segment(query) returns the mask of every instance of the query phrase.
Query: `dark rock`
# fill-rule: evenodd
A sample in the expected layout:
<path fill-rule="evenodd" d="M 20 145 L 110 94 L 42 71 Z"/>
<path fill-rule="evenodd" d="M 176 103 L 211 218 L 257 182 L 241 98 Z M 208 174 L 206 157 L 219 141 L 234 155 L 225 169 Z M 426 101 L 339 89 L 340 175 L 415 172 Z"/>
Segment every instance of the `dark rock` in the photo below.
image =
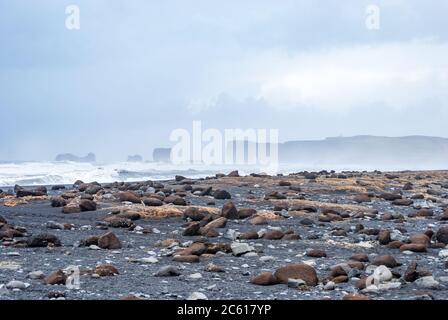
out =
<path fill-rule="evenodd" d="M 98 246 L 103 249 L 119 249 L 122 247 L 120 241 L 113 232 L 107 232 L 99 237 L 98 242 Z"/>
<path fill-rule="evenodd" d="M 183 233 L 183 236 L 195 236 L 199 235 L 200 227 L 201 227 L 199 222 L 193 222 L 192 224 L 191 222 L 187 228 L 186 227 Z"/>
<path fill-rule="evenodd" d="M 250 231 L 245 233 L 244 233 L 240 235 L 239 236 L 238 238 L 242 240 L 254 240 L 259 238 L 259 236 L 257 232 L 255 231 Z"/>
<path fill-rule="evenodd" d="M 239 218 L 238 211 L 233 202 L 227 202 L 223 207 L 221 211 L 221 216 L 226 218 L 228 219 L 235 220 Z"/>
<path fill-rule="evenodd" d="M 168 277 L 179 276 L 180 274 L 179 270 L 176 267 L 172 266 L 163 266 L 165 267 L 161 267 L 156 273 L 155 276 L 158 277 Z"/>
<path fill-rule="evenodd" d="M 92 211 L 96 211 L 97 207 L 97 203 L 91 200 L 83 199 L 82 201 L 81 199 L 79 206 L 81 211 L 83 212 Z"/>
<path fill-rule="evenodd" d="M 379 195 L 379 198 L 381 198 L 387 201 L 393 201 L 397 200 L 402 199 L 402 195 L 398 194 L 390 193 L 383 193 Z"/>
<path fill-rule="evenodd" d="M 381 245 L 386 245 L 390 243 L 391 242 L 390 231 L 386 230 L 381 230 L 378 235 L 378 240 Z"/>
<path fill-rule="evenodd" d="M 413 204 L 414 203 L 413 200 L 409 199 L 397 199 L 392 202 L 393 205 L 400 206 L 409 206 Z"/>
<path fill-rule="evenodd" d="M 45 279 L 45 283 L 48 285 L 65 285 L 66 283 L 67 277 L 62 270 L 58 270 L 48 275 Z"/>
<path fill-rule="evenodd" d="M 231 198 L 231 196 L 229 192 L 225 190 L 216 190 L 213 195 L 215 199 L 222 200 L 232 199 Z"/>
<path fill-rule="evenodd" d="M 186 206 L 187 204 L 185 199 L 181 197 L 173 195 L 174 196 L 169 196 L 164 199 L 165 204 L 166 203 L 170 203 L 179 206 Z"/>
<path fill-rule="evenodd" d="M 444 226 L 440 227 L 436 234 L 436 237 L 437 241 L 446 244 L 448 244 L 448 226 Z"/>
<path fill-rule="evenodd" d="M 278 230 L 271 230 L 273 231 L 268 231 L 263 235 L 263 239 L 270 240 L 281 240 L 284 236 L 285 234 L 282 232 Z"/>
<path fill-rule="evenodd" d="M 383 255 L 381 256 L 377 256 L 372 263 L 373 265 L 377 265 L 378 266 L 383 265 L 390 268 L 394 268 L 400 265 L 395 259 L 393 256 L 389 255 Z"/>
<path fill-rule="evenodd" d="M 61 242 L 60 241 L 55 235 L 49 234 L 39 234 L 28 239 L 27 242 L 28 247 L 46 247 L 50 245 L 51 246 L 61 246 Z"/>
<path fill-rule="evenodd" d="M 174 255 L 173 261 L 177 262 L 186 263 L 199 263 L 200 261 L 200 260 L 199 256 L 195 255 L 176 255 L 175 257 Z"/>
<path fill-rule="evenodd" d="M 141 200 L 135 193 L 131 192 L 121 192 L 116 195 L 121 202 L 125 202 L 123 201 L 134 203 L 141 203 Z"/>
<path fill-rule="evenodd" d="M 320 249 L 309 249 L 311 250 L 307 250 L 306 255 L 310 257 L 319 258 L 327 257 L 327 255 L 325 251 Z"/>
<path fill-rule="evenodd" d="M 405 272 L 404 276 L 404 280 L 408 282 L 412 282 L 416 281 L 419 277 L 419 273 L 417 271 L 417 263 L 416 261 L 412 261 Z"/>
<path fill-rule="evenodd" d="M 257 210 L 256 209 L 248 208 L 242 208 L 238 210 L 238 218 L 241 219 L 245 219 L 250 217 L 256 214 L 257 212 Z"/>
<path fill-rule="evenodd" d="M 367 254 L 359 253 L 360 254 L 356 254 L 350 257 L 350 260 L 362 262 L 369 262 L 369 259 Z"/>
<path fill-rule="evenodd" d="M 142 198 L 142 200 L 146 207 L 147 206 L 162 206 L 164 204 L 163 201 L 157 198 L 153 197 L 146 197 Z"/>
<path fill-rule="evenodd" d="M 400 247 L 400 251 L 404 251 L 421 252 L 426 252 L 427 250 L 426 245 L 422 244 L 414 243 L 410 243 L 412 244 L 404 244 Z"/>

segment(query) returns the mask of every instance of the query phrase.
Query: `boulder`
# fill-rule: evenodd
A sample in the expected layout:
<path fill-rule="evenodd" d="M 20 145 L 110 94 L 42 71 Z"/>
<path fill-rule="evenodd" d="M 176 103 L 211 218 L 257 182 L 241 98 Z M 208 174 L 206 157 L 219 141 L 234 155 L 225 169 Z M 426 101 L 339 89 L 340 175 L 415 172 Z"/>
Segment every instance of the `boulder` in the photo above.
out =
<path fill-rule="evenodd" d="M 117 237 L 113 232 L 107 232 L 99 237 L 98 240 L 98 246 L 103 249 L 118 249 L 122 248 L 120 240 Z"/>
<path fill-rule="evenodd" d="M 297 263 L 299 264 L 292 264 L 284 266 L 279 268 L 275 271 L 274 275 L 280 283 L 288 284 L 288 279 L 300 279 L 304 281 L 309 286 L 317 286 L 318 282 L 317 274 L 314 268 L 306 264 Z"/>

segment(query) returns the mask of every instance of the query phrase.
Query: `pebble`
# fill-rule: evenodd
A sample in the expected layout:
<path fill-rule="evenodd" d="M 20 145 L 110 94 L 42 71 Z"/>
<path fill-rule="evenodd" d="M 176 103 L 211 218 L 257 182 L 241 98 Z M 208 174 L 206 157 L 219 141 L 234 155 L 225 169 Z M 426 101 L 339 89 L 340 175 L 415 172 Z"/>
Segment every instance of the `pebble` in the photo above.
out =
<path fill-rule="evenodd" d="M 30 279 L 36 280 L 39 279 L 43 279 L 45 276 L 43 272 L 41 271 L 35 271 L 28 273 L 26 277 Z"/>
<path fill-rule="evenodd" d="M 20 281 L 16 280 L 12 280 L 6 284 L 6 288 L 12 290 L 17 289 L 22 290 L 27 289 L 30 285 L 31 284 Z"/>
<path fill-rule="evenodd" d="M 208 299 L 206 295 L 200 292 L 194 292 L 186 299 L 189 300 L 208 300 Z"/>

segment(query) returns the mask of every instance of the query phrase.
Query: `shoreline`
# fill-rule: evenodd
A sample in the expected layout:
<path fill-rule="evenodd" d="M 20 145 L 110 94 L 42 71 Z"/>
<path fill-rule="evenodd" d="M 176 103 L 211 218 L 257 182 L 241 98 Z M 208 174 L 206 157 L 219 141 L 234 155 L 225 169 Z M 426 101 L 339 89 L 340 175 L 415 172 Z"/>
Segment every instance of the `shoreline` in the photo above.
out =
<path fill-rule="evenodd" d="M 274 176 L 240 176 L 236 173 L 205 179 L 189 179 L 181 176 L 165 181 L 100 184 L 86 183 L 59 190 L 48 190 L 47 196 L 8 196 L 9 206 L 5 206 L 5 198 L 0 199 L 0 215 L 6 222 L 1 223 L 0 286 L 0 299 L 121 299 L 125 297 L 162 300 L 171 299 L 185 299 L 198 291 L 210 299 L 230 300 L 235 299 L 249 300 L 272 299 L 300 300 L 343 299 L 349 294 L 357 298 L 403 300 L 429 298 L 440 300 L 448 299 L 447 257 L 448 231 L 448 171 L 406 171 L 400 172 L 333 174 L 329 172 Z M 63 284 L 53 285 L 54 273 L 74 265 L 80 268 L 81 290 L 70 290 Z M 383 264 L 391 275 L 384 278 L 374 287 L 366 287 L 366 278 Z M 305 285 L 298 281 L 283 284 L 280 280 L 285 267 L 292 268 L 288 277 L 305 280 Z M 114 239 L 109 239 L 108 247 L 98 239 L 110 232 L 117 236 L 119 247 Z M 18 290 L 4 289 L 14 280 L 27 285 Z"/>

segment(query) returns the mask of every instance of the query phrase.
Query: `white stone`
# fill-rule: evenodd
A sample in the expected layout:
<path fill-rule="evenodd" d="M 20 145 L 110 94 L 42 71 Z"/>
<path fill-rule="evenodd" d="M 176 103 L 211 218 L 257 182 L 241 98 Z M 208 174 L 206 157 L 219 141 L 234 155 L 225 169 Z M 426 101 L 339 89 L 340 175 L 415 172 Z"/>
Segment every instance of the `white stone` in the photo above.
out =
<path fill-rule="evenodd" d="M 266 263 L 264 262 L 269 262 L 277 260 L 274 258 L 276 257 L 270 256 L 263 256 L 259 258 L 260 261 Z"/>
<path fill-rule="evenodd" d="M 90 245 L 89 248 L 91 250 L 101 250 L 101 248 L 96 245 Z"/>
<path fill-rule="evenodd" d="M 416 280 L 414 283 L 418 286 L 422 288 L 430 289 L 432 288 L 436 288 L 439 286 L 439 282 L 436 281 L 433 277 L 434 276 L 426 276 Z"/>
<path fill-rule="evenodd" d="M 159 260 L 157 258 L 153 257 L 145 257 L 140 259 L 139 258 L 139 262 L 146 264 L 154 264 L 159 262 Z"/>
<path fill-rule="evenodd" d="M 448 258 L 448 249 L 442 249 L 444 250 L 440 250 L 438 256 L 441 258 Z"/>
<path fill-rule="evenodd" d="M 9 289 L 18 289 L 23 290 L 29 287 L 30 285 L 30 284 L 22 282 L 22 281 L 13 280 L 6 284 L 6 288 Z"/>
<path fill-rule="evenodd" d="M 234 242 L 231 244 L 231 248 L 233 255 L 238 256 L 239 256 L 246 253 L 254 251 L 254 248 L 249 245 L 250 244 L 244 243 Z"/>
<path fill-rule="evenodd" d="M 188 278 L 192 280 L 197 280 L 202 279 L 202 275 L 199 273 L 195 273 L 188 276 Z"/>
<path fill-rule="evenodd" d="M 334 282 L 330 281 L 326 284 L 325 283 L 324 290 L 328 291 L 333 290 L 336 288 L 336 284 Z"/>
<path fill-rule="evenodd" d="M 39 279 L 43 279 L 45 276 L 43 272 L 41 271 L 35 271 L 28 273 L 26 277 L 30 279 L 36 280 Z"/>
<path fill-rule="evenodd" d="M 208 300 L 208 299 L 203 293 L 199 292 L 193 292 L 188 298 L 187 300 Z"/>
<path fill-rule="evenodd" d="M 393 276 L 392 273 L 386 266 L 382 265 L 378 267 L 377 267 L 374 272 L 373 275 L 374 278 L 379 280 L 380 283 L 383 283 L 392 280 Z"/>

